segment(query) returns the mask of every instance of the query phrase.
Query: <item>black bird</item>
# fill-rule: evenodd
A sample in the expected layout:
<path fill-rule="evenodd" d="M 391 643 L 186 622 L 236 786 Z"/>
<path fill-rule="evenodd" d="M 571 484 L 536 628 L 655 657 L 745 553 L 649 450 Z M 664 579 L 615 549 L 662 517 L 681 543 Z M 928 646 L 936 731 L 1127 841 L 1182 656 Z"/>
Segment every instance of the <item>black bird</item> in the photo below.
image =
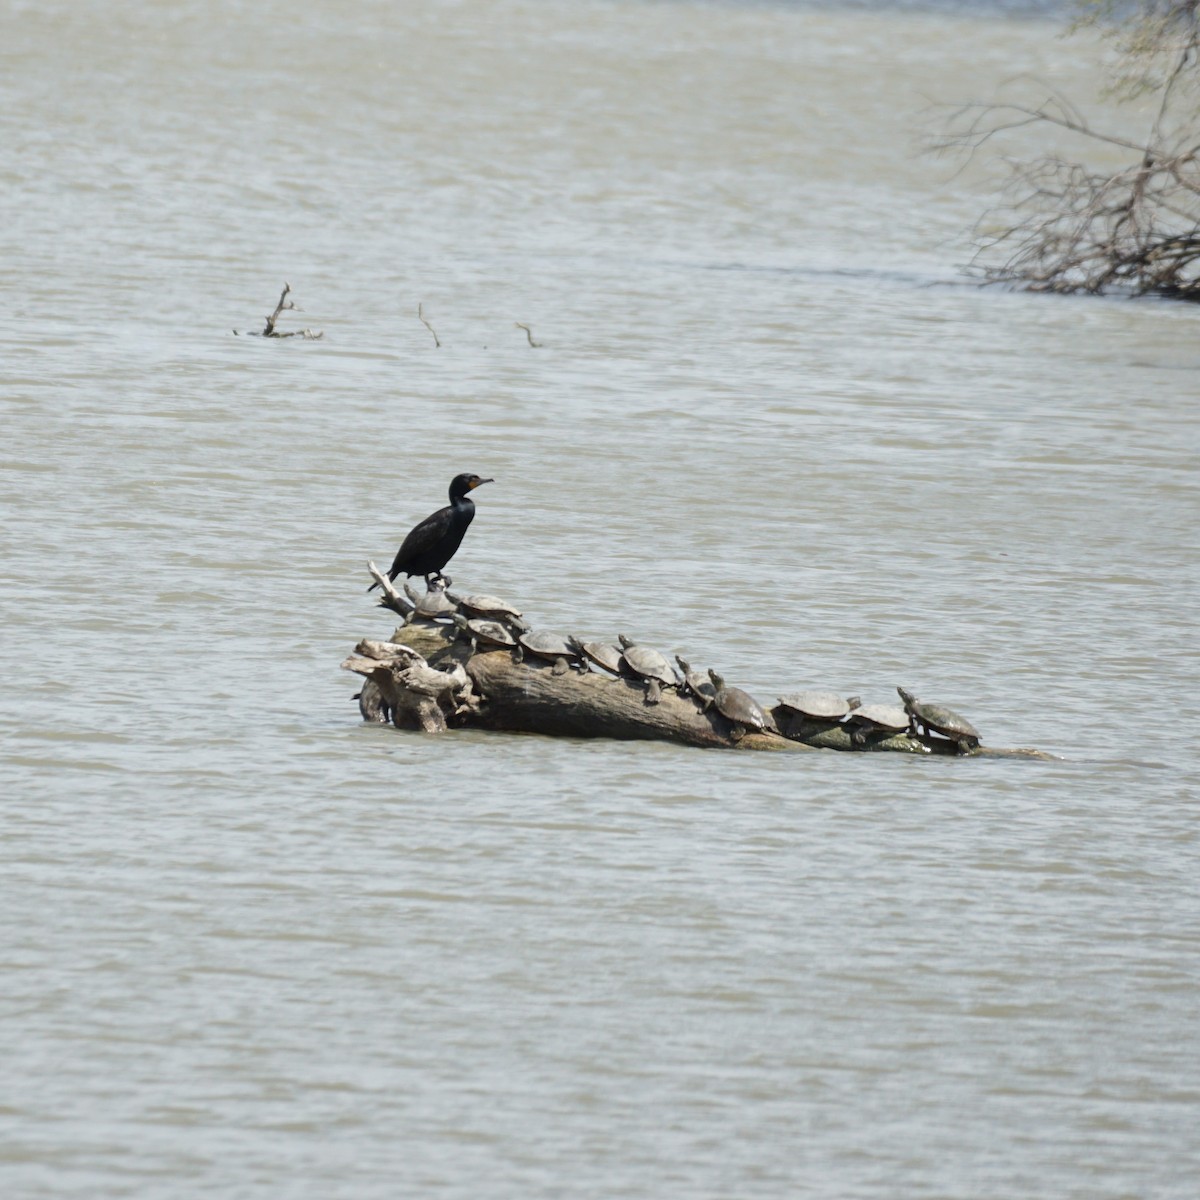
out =
<path fill-rule="evenodd" d="M 449 485 L 450 505 L 435 512 L 415 526 L 405 538 L 387 574 L 389 580 L 394 581 L 401 572 L 407 576 L 418 574 L 425 575 L 427 587 L 432 577 L 443 581 L 442 569 L 456 553 L 475 514 L 475 504 L 466 494 L 481 485 L 495 480 L 482 478 L 475 474 L 465 473 L 456 476 Z M 381 586 L 376 581 L 367 590 Z"/>

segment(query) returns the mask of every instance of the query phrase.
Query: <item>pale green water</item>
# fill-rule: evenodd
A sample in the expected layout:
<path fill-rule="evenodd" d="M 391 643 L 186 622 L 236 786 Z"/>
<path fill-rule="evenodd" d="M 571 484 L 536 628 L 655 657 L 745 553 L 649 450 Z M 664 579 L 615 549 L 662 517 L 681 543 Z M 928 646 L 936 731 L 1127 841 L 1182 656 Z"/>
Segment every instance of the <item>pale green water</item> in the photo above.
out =
<path fill-rule="evenodd" d="M 1196 822 L 1198 312 L 1168 305 L 1043 299 L 974 290 L 954 280 L 983 192 L 914 154 L 916 115 L 929 97 L 961 98 L 1026 69 L 1075 87 L 1089 79 L 1082 50 L 1028 19 L 711 4 L 220 4 L 6 6 L 0 43 L 0 407 L 3 411 L 0 918 L 0 1189 L 6 1196 L 518 1197 L 1192 1197 L 1200 1170 L 1200 947 Z M 365 594 L 366 572 L 465 468 L 495 476 L 453 571 L 460 584 L 512 596 L 539 624 L 599 636 L 626 629 L 760 694 L 824 684 L 886 700 L 900 682 L 963 709 L 995 745 L 1042 745 L 1063 763 L 915 762 L 880 756 L 753 756 L 463 734 L 435 741 L 359 725 L 341 660 L 359 637 L 391 632 Z M 247 340 L 288 279 L 320 343 Z"/>

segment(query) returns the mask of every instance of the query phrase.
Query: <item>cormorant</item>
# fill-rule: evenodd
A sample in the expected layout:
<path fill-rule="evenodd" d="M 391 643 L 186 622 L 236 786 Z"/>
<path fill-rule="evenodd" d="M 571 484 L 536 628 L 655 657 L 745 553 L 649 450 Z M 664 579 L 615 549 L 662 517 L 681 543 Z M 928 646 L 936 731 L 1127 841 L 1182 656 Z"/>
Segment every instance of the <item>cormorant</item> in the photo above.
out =
<path fill-rule="evenodd" d="M 432 577 L 443 581 L 442 569 L 455 554 L 475 514 L 475 505 L 466 495 L 476 487 L 495 480 L 482 478 L 475 474 L 465 473 L 456 476 L 449 485 L 450 505 L 435 512 L 415 526 L 405 538 L 387 574 L 393 582 L 400 573 L 410 576 L 420 574 L 425 576 L 427 588 Z M 376 581 L 367 590 L 380 586 Z"/>

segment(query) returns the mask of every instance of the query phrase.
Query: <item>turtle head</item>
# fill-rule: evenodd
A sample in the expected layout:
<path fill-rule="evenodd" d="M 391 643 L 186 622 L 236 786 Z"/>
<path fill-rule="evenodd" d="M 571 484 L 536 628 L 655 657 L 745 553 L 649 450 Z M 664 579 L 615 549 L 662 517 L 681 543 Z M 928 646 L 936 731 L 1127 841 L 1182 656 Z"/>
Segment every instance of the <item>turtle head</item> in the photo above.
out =
<path fill-rule="evenodd" d="M 719 690 L 724 687 L 724 679 L 714 670 L 710 668 L 708 671 L 708 675 L 715 688 Z"/>
<path fill-rule="evenodd" d="M 919 703 L 917 699 L 913 694 L 902 687 L 897 687 L 897 692 L 907 708 Z"/>
<path fill-rule="evenodd" d="M 675 658 L 677 663 L 686 676 L 691 670 L 690 664 L 679 655 L 676 655 Z"/>
<path fill-rule="evenodd" d="M 856 710 L 862 707 L 863 702 L 860 696 L 855 695 L 847 698 L 847 702 L 848 708 L 852 711 Z"/>
<path fill-rule="evenodd" d="M 622 633 L 618 633 L 618 640 L 623 649 L 630 649 L 635 643 L 626 635 Z"/>

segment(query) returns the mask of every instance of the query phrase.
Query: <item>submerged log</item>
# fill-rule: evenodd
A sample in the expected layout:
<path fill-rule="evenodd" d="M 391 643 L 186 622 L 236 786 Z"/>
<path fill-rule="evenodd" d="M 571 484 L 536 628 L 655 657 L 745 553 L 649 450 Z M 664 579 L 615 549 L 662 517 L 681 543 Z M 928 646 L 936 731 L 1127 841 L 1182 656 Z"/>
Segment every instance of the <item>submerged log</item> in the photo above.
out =
<path fill-rule="evenodd" d="M 838 723 L 796 718 L 781 707 L 769 712 L 779 732 L 747 732 L 735 740 L 735 726 L 711 706 L 705 712 L 693 697 L 667 687 L 657 703 L 649 703 L 643 681 L 575 667 L 557 674 L 551 662 L 528 658 L 519 661 L 511 651 L 481 646 L 473 653 L 467 640 L 457 640 L 455 626 L 418 620 L 397 629 L 389 643 L 362 641 L 343 666 L 366 677 L 358 698 L 363 719 L 436 732 L 457 727 L 583 738 L 602 737 L 625 740 L 666 740 L 697 747 L 794 752 L 819 750 L 884 751 L 926 755 L 957 755 L 957 746 L 947 739 L 911 737 L 907 732 L 872 731 L 853 741 L 850 730 Z M 1053 758 L 1039 750 L 980 747 L 970 756 Z"/>

